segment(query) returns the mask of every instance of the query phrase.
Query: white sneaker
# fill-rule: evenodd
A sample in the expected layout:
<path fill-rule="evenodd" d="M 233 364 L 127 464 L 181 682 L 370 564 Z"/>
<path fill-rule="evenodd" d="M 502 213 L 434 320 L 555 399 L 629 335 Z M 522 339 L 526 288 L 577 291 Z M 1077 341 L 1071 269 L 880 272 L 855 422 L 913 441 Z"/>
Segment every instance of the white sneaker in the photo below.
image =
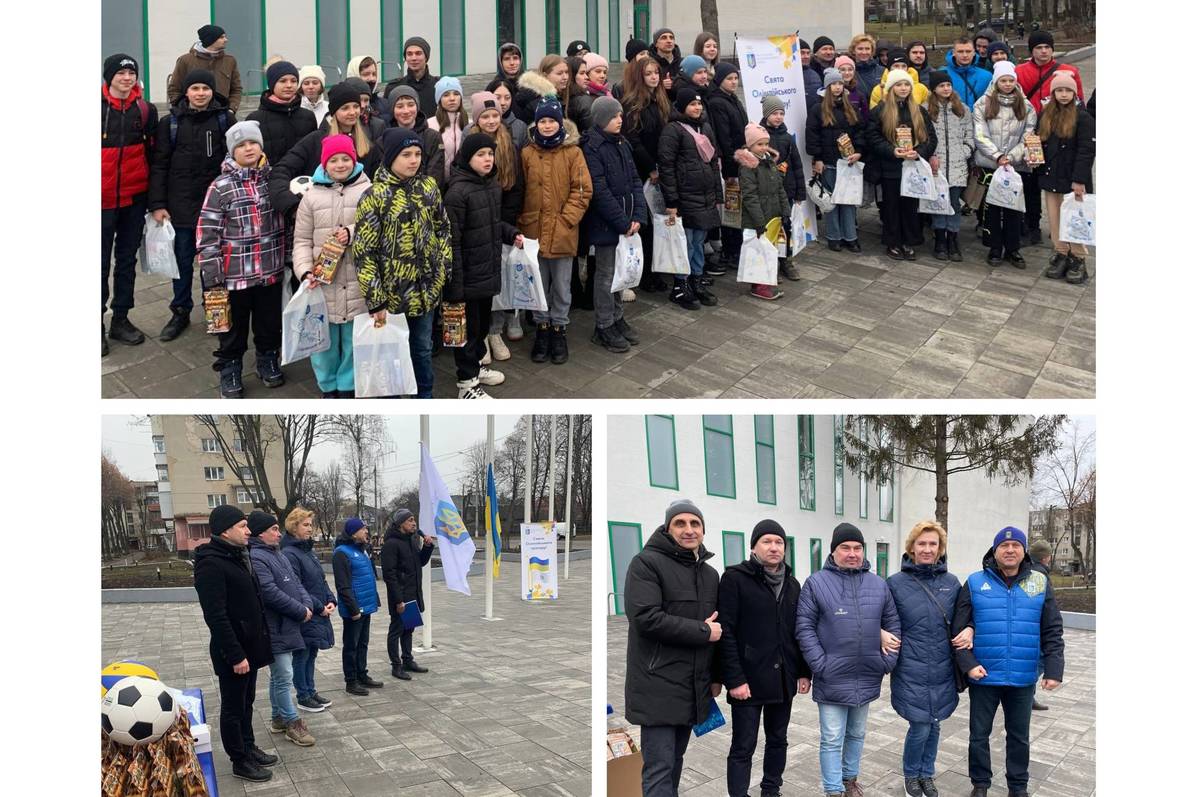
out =
<path fill-rule="evenodd" d="M 621 293 L 621 301 L 624 303 L 628 303 L 636 301 L 636 293 L 631 289 L 624 289 Z"/>
<path fill-rule="evenodd" d="M 510 341 L 519 341 L 523 339 L 524 335 L 518 312 L 511 312 L 506 316 L 504 335 Z"/>
<path fill-rule="evenodd" d="M 480 361 L 481 365 L 489 365 L 492 361 L 492 355 L 489 342 L 485 337 L 485 352 L 483 356 Z"/>
<path fill-rule="evenodd" d="M 465 382 L 457 382 L 458 394 L 458 399 L 491 399 L 492 397 L 485 392 L 480 385 L 478 379 L 473 379 Z"/>
<path fill-rule="evenodd" d="M 500 334 L 489 334 L 486 339 L 487 347 L 492 359 L 496 361 L 505 361 L 511 359 L 511 353 Z M 481 360 L 481 364 L 486 365 L 490 363 Z"/>
<path fill-rule="evenodd" d="M 505 376 L 502 372 L 481 366 L 478 376 L 478 382 L 484 385 L 493 386 L 503 384 L 505 380 Z"/>

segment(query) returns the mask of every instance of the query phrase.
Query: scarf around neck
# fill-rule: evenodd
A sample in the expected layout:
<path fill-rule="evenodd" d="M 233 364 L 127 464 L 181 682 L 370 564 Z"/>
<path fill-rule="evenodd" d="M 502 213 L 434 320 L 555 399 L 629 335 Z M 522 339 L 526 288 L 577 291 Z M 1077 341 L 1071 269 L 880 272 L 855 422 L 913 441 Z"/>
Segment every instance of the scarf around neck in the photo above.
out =
<path fill-rule="evenodd" d="M 772 573 L 760 559 L 756 555 L 752 553 L 751 558 L 762 567 L 764 578 L 767 584 L 773 591 L 777 601 L 780 599 L 784 580 L 787 571 L 781 562 L 778 571 Z"/>

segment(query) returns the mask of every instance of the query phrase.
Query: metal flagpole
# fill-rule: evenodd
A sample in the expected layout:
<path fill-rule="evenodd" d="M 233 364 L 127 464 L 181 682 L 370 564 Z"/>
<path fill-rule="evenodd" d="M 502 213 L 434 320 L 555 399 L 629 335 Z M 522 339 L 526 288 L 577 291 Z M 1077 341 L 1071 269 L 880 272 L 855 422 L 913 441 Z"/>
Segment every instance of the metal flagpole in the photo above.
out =
<path fill-rule="evenodd" d="M 493 534 L 487 531 L 488 526 L 493 522 L 493 512 L 497 508 L 488 506 L 487 511 L 487 521 L 485 525 L 486 547 L 485 572 L 485 619 L 493 621 L 493 596 L 494 588 L 493 563 L 497 555 L 493 539 Z M 488 469 L 494 471 L 494 416 L 488 414 L 486 422 L 487 433 L 486 446 L 486 461 Z"/>
<path fill-rule="evenodd" d="M 529 524 L 532 519 L 532 457 L 534 416 L 532 414 L 527 416 L 526 452 L 525 457 L 525 490 L 524 523 Z"/>
<path fill-rule="evenodd" d="M 565 500 L 564 516 L 567 529 L 565 540 L 563 571 L 563 581 L 569 580 L 569 559 L 572 531 L 572 489 L 573 437 L 573 415 L 567 415 L 568 425 L 568 447 L 566 473 Z"/>
<path fill-rule="evenodd" d="M 555 519 L 555 507 L 556 467 L 557 417 L 551 414 L 550 419 L 550 434 L 548 484 L 548 494 L 549 498 L 547 518 L 550 524 L 552 533 Z"/>
<path fill-rule="evenodd" d="M 426 607 L 423 617 L 423 632 L 422 644 L 419 649 L 422 652 L 428 652 L 436 649 L 433 644 L 432 567 L 424 567 L 423 572 L 423 591 L 425 599 Z M 430 438 L 429 415 L 421 415 L 419 420 L 420 426 L 420 441 L 423 448 L 428 451 Z M 421 530 L 426 534 L 434 530 Z"/>

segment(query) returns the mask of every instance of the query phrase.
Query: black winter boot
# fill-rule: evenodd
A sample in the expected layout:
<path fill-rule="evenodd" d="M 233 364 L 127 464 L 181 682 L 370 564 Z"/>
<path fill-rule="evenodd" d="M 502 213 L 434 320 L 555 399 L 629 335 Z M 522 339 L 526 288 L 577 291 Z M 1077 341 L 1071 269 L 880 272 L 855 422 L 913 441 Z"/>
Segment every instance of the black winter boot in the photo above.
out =
<path fill-rule="evenodd" d="M 626 321 L 624 318 L 620 318 L 613 325 L 621 335 L 631 346 L 639 343 L 640 339 L 637 334 Z"/>
<path fill-rule="evenodd" d="M 1050 279 L 1063 279 L 1067 272 L 1068 255 L 1063 253 L 1055 253 L 1050 264 L 1043 273 L 1043 276 Z"/>
<path fill-rule="evenodd" d="M 568 358 L 568 352 L 565 327 L 556 325 L 551 328 L 550 345 L 550 357 L 552 364 L 563 364 L 567 362 Z"/>
<path fill-rule="evenodd" d="M 220 393 L 222 398 L 238 399 L 243 397 L 244 390 L 242 379 L 242 360 L 226 360 L 219 362 L 216 369 L 220 374 Z"/>
<path fill-rule="evenodd" d="M 109 347 L 105 331 L 104 324 L 102 320 L 101 329 L 101 342 L 102 340 L 101 349 L 101 357 L 109 355 Z"/>
<path fill-rule="evenodd" d="M 596 328 L 591 338 L 591 342 L 595 343 L 602 346 L 609 351 L 616 353 L 622 353 L 629 350 L 629 342 L 623 337 L 614 324 L 604 328 Z"/>
<path fill-rule="evenodd" d="M 125 315 L 114 315 L 110 323 L 109 338 L 115 341 L 129 345 L 137 345 L 143 343 L 145 339 L 144 334 L 131 323 Z"/>
<path fill-rule="evenodd" d="M 531 360 L 536 363 L 545 363 L 549 357 L 550 345 L 550 325 L 547 323 L 539 323 L 536 329 L 534 342 L 531 351 Z"/>
<path fill-rule="evenodd" d="M 687 279 L 692 292 L 702 305 L 707 306 L 714 306 L 718 304 L 718 298 L 707 287 L 702 284 L 701 279 L 697 276 L 689 276 Z"/>
<path fill-rule="evenodd" d="M 249 758 L 241 761 L 233 762 L 232 767 L 232 775 L 237 778 L 254 782 L 265 782 L 272 779 L 272 773 Z"/>
<path fill-rule="evenodd" d="M 672 288 L 669 299 L 672 302 L 687 310 L 700 310 L 700 305 L 686 280 L 682 277 L 676 279 Z"/>
<path fill-rule="evenodd" d="M 1067 271 L 1065 277 L 1065 281 L 1070 284 L 1076 285 L 1085 283 L 1088 280 L 1089 276 L 1085 261 L 1073 255 L 1068 255 L 1067 266 Z"/>
<path fill-rule="evenodd" d="M 159 340 L 162 342 L 168 342 L 177 338 L 190 324 L 189 312 L 176 308 L 172 308 L 172 314 L 171 318 L 159 333 Z"/>
<path fill-rule="evenodd" d="M 393 677 L 403 680 L 412 680 L 411 676 L 405 669 L 402 663 L 397 662 L 393 662 L 391 666 L 391 673 Z"/>
<path fill-rule="evenodd" d="M 934 229 L 934 236 L 935 240 L 934 247 L 934 258 L 940 260 L 947 261 L 949 257 L 948 248 L 948 232 L 944 229 Z"/>
<path fill-rule="evenodd" d="M 959 247 L 958 232 L 947 232 L 947 248 L 950 261 L 955 262 L 963 262 L 963 257 Z"/>
<path fill-rule="evenodd" d="M 285 383 L 285 377 L 280 368 L 278 351 L 256 353 L 256 373 L 268 388 L 275 388 L 281 386 Z"/>

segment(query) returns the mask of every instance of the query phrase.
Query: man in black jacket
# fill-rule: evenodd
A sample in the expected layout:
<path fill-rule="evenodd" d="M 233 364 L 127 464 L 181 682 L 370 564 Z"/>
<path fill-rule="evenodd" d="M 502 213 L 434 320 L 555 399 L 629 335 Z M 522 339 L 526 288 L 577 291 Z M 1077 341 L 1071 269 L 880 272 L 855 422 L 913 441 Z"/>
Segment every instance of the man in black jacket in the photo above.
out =
<path fill-rule="evenodd" d="M 625 606 L 629 622 L 625 691 L 625 715 L 631 721 L 640 725 L 643 760 L 642 781 L 644 797 L 674 797 L 677 793 L 691 728 L 708 717 L 710 703 L 720 692 L 715 643 L 721 639 L 722 627 L 717 621 L 718 575 L 705 561 L 714 555 L 703 547 L 704 523 L 702 512 L 690 501 L 682 498 L 668 505 L 664 521 L 630 563 L 625 584 Z"/>
<path fill-rule="evenodd" d="M 710 92 L 706 108 L 716 137 L 715 145 L 721 160 L 722 173 L 727 191 L 738 183 L 739 165 L 734 156 L 735 152 L 745 145 L 745 128 L 749 121 L 745 108 L 737 94 L 740 83 L 740 75 L 736 66 L 727 62 L 721 62 L 716 67 L 713 88 Z M 738 268 L 743 230 L 722 225 L 720 229 L 721 253 L 719 264 L 715 266 L 705 265 L 705 275 L 719 276 Z"/>
<path fill-rule="evenodd" d="M 252 723 L 257 670 L 273 661 L 270 636 L 258 581 L 251 566 L 247 550 L 249 531 L 246 515 L 232 505 L 220 505 L 210 513 L 211 541 L 198 547 L 195 555 L 194 584 L 205 621 L 210 630 L 210 655 L 220 688 L 220 731 L 223 747 L 232 762 L 233 776 L 252 781 L 269 781 L 273 775 L 265 768 L 278 762 L 278 757 L 264 752 L 255 745 Z"/>
<path fill-rule="evenodd" d="M 387 637 L 387 650 L 392 666 L 392 675 L 398 679 L 411 680 L 410 672 L 425 673 L 429 670 L 417 664 L 412 654 L 413 628 L 405 628 L 402 618 L 406 604 L 415 601 L 419 610 L 424 613 L 422 569 L 429 562 L 433 552 L 434 538 L 423 534 L 421 540 L 416 539 L 417 520 L 409 509 L 400 509 L 393 518 L 384 537 L 381 554 L 383 579 L 386 586 L 390 620 Z"/>
<path fill-rule="evenodd" d="M 725 569 L 719 584 L 718 610 L 723 631 L 719 645 L 722 677 L 732 709 L 732 740 L 727 762 L 727 784 L 729 796 L 747 796 L 761 718 L 767 738 L 760 791 L 764 797 L 780 794 L 787 749 L 787 728 L 795 693 L 808 694 L 811 684 L 811 671 L 804 659 L 792 629 L 802 587 L 784 560 L 787 539 L 783 529 L 775 520 L 764 519 L 752 530 L 750 559 Z"/>
<path fill-rule="evenodd" d="M 389 95 L 397 86 L 408 85 L 417 91 L 420 99 L 420 110 L 427 118 L 434 118 L 437 106 L 435 99 L 435 86 L 440 76 L 430 74 L 428 67 L 430 48 L 428 41 L 418 35 L 405 40 L 403 52 L 407 68 L 406 75 L 389 81 L 385 88 L 385 96 Z"/>

